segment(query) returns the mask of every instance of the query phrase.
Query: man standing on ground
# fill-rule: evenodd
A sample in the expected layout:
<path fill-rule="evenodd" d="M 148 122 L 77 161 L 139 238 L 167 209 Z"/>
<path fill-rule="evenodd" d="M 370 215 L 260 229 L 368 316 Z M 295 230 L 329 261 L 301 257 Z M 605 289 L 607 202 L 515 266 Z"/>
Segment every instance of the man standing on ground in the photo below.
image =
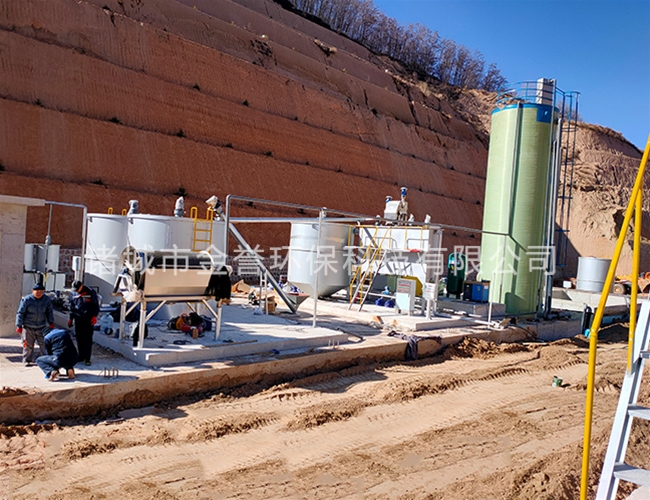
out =
<path fill-rule="evenodd" d="M 16 332 L 21 336 L 23 344 L 22 361 L 25 366 L 33 366 L 36 356 L 34 356 L 34 342 L 38 343 L 41 355 L 45 355 L 44 340 L 45 329 L 54 329 L 54 324 L 53 309 L 51 299 L 44 293 L 45 287 L 41 284 L 35 284 L 32 290 L 32 294 L 23 297 L 19 306 L 16 317 Z"/>
<path fill-rule="evenodd" d="M 43 372 L 48 380 L 55 381 L 59 376 L 59 368 L 66 369 L 68 379 L 75 379 L 74 365 L 77 363 L 78 355 L 71 336 L 67 330 L 61 329 L 54 329 L 44 337 L 45 350 L 47 354 L 37 358 L 36 362 Z"/>
<path fill-rule="evenodd" d="M 72 327 L 73 321 L 75 328 L 75 334 L 77 341 L 79 356 L 79 361 L 83 361 L 86 366 L 91 366 L 91 357 L 93 332 L 97 319 L 100 307 L 97 295 L 95 291 L 86 286 L 80 281 L 73 282 L 73 288 L 77 293 L 72 299 L 71 303 L 70 318 L 68 322 L 68 327 Z"/>

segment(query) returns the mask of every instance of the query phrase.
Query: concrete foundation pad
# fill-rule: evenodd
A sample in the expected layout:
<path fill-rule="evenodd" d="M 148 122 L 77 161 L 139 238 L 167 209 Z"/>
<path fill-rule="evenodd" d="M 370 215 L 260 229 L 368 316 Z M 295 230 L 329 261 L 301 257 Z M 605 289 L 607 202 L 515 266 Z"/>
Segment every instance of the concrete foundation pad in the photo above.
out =
<path fill-rule="evenodd" d="M 594 310 L 598 307 L 600 301 L 601 293 L 589 292 L 573 289 L 553 288 L 552 305 L 553 309 L 558 309 L 572 311 L 583 311 L 586 304 Z M 630 296 L 622 295 L 608 294 L 604 314 L 620 314 L 629 311 L 630 301 Z M 637 298 L 638 304 L 648 296 L 639 294 Z"/>
<path fill-rule="evenodd" d="M 164 322 L 151 321 L 147 323 L 149 331 L 142 348 L 134 347 L 131 337 L 121 339 L 95 332 L 94 341 L 103 347 L 119 353 L 127 359 L 145 366 L 161 366 L 215 360 L 256 354 L 271 351 L 284 351 L 294 349 L 305 349 L 344 343 L 348 341 L 348 336 L 340 332 L 324 328 L 312 328 L 281 317 L 254 314 L 254 309 L 239 301 L 231 306 L 223 306 L 222 311 L 223 317 L 219 337 L 215 338 L 215 326 L 196 339 L 181 331 L 170 331 Z"/>
<path fill-rule="evenodd" d="M 144 348 L 132 347 L 131 338 L 123 341 L 117 338 L 96 333 L 93 338 L 97 344 L 116 352 L 128 359 L 145 366 L 164 366 L 222 359 L 256 354 L 268 351 L 283 351 L 335 345 L 348 342 L 348 335 L 323 328 L 312 329 L 307 327 L 287 326 L 281 330 L 275 330 L 274 334 L 248 334 L 246 339 L 237 340 L 241 335 L 221 336 L 222 340 L 208 340 L 204 338 L 194 339 L 180 332 L 172 334 L 155 327 L 149 329 L 150 338 L 145 339 Z M 174 341 L 186 342 L 186 344 L 173 344 Z M 207 336 L 214 333 L 206 332 Z"/>

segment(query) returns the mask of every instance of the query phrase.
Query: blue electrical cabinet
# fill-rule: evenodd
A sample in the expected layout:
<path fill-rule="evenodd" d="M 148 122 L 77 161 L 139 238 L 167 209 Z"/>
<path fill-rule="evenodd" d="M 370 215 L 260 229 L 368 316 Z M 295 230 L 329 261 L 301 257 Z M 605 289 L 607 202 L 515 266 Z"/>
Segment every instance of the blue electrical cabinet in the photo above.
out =
<path fill-rule="evenodd" d="M 489 293 L 490 281 L 465 281 L 464 288 L 463 299 L 467 301 L 480 302 L 489 302 Z"/>

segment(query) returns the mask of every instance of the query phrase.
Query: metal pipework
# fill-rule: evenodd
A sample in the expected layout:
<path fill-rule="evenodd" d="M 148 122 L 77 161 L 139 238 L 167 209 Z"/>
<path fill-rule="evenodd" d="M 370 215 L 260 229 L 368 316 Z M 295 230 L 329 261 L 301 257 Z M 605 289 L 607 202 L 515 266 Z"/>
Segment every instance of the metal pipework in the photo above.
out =
<path fill-rule="evenodd" d="M 228 236 L 230 224 L 230 204 L 231 200 L 235 200 L 284 207 L 320 212 L 320 210 L 326 210 L 329 212 L 349 217 L 356 220 L 362 220 L 377 219 L 372 217 L 365 215 L 320 207 L 269 200 L 247 197 L 229 194 L 226 199 L 225 208 L 225 235 L 224 252 L 227 256 L 228 250 Z"/>

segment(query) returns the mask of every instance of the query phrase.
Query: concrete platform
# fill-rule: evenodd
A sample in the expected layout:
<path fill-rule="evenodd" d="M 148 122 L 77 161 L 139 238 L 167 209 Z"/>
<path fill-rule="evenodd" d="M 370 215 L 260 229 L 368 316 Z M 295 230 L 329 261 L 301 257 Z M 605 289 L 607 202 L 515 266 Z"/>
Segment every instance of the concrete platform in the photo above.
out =
<path fill-rule="evenodd" d="M 583 311 L 586 304 L 593 309 L 597 308 L 599 304 L 601 295 L 600 293 L 582 291 L 574 289 L 554 288 L 552 298 L 552 305 L 553 309 L 557 309 L 573 311 Z M 629 311 L 630 301 L 630 296 L 624 295 L 609 294 L 607 299 L 604 314 L 619 314 Z M 636 299 L 639 305 L 642 301 L 647 299 L 647 294 L 639 294 Z"/>
<path fill-rule="evenodd" d="M 103 347 L 119 353 L 126 358 L 144 366 L 163 366 L 201 361 L 214 360 L 256 354 L 274 350 L 281 351 L 335 345 L 348 342 L 348 335 L 337 331 L 324 328 L 315 328 L 297 323 L 286 318 L 269 315 L 254 315 L 254 309 L 240 299 L 222 308 L 223 318 L 219 338 L 215 338 L 215 328 L 196 339 L 180 331 L 167 330 L 166 322 L 148 321 L 149 336 L 144 340 L 144 348 L 133 347 L 131 338 L 122 341 L 116 337 L 95 333 L 94 338 L 95 342 Z"/>

